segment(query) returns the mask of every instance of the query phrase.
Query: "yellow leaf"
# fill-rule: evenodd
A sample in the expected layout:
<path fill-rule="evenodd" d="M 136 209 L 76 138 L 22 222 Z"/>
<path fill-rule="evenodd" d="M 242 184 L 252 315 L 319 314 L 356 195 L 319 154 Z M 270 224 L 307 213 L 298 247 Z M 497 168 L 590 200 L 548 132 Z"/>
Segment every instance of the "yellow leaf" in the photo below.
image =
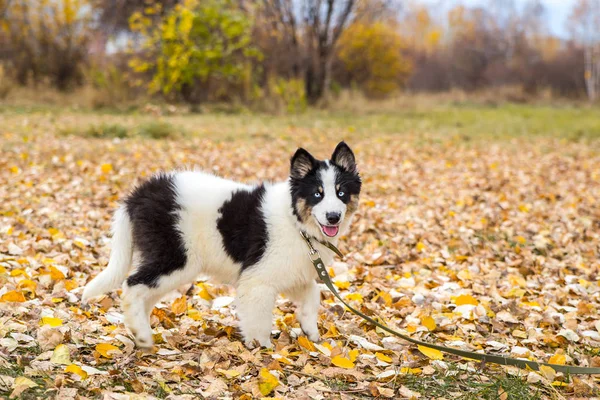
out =
<path fill-rule="evenodd" d="M 177 314 L 175 315 L 180 315 L 184 313 L 187 309 L 187 307 L 186 296 L 183 296 L 174 301 L 171 308 L 173 313 Z"/>
<path fill-rule="evenodd" d="M 389 293 L 381 291 L 378 293 L 378 297 L 382 299 L 383 299 L 384 302 L 387 307 L 388 305 L 388 307 L 392 305 L 393 300 L 392 296 Z"/>
<path fill-rule="evenodd" d="M 418 375 L 422 373 L 422 369 L 418 368 L 401 367 L 400 372 L 402 374 L 409 374 Z"/>
<path fill-rule="evenodd" d="M 28 388 L 30 388 L 38 386 L 35 382 L 25 377 L 21 376 L 16 378 L 13 383 L 13 387 L 24 386 Z"/>
<path fill-rule="evenodd" d="M 205 284 L 202 282 L 201 282 L 196 285 L 201 289 L 199 296 L 205 300 L 209 301 L 213 299 L 213 297 L 208 291 Z"/>
<path fill-rule="evenodd" d="M 426 316 L 421 318 L 421 324 L 426 327 L 429 331 L 433 331 L 436 329 L 436 325 L 435 321 L 432 317 L 428 316 Z"/>
<path fill-rule="evenodd" d="M 8 169 L 14 174 L 17 174 L 21 171 L 20 170 L 17 166 L 13 166 Z"/>
<path fill-rule="evenodd" d="M 460 295 L 454 299 L 454 301 L 457 306 L 466 305 L 470 304 L 471 305 L 477 305 L 479 304 L 477 300 L 473 296 L 469 295 Z"/>
<path fill-rule="evenodd" d="M 417 251 L 422 251 L 426 248 L 425 247 L 424 243 L 420 242 L 418 242 L 416 246 Z"/>
<path fill-rule="evenodd" d="M 348 289 L 350 286 L 350 282 L 346 281 L 334 281 L 333 283 L 339 288 L 337 289 L 343 290 Z"/>
<path fill-rule="evenodd" d="M 392 358 L 383 354 L 384 353 L 376 352 L 375 354 L 376 358 L 380 360 L 381 361 L 389 363 L 392 362 Z"/>
<path fill-rule="evenodd" d="M 272 374 L 271 374 L 267 368 L 262 368 L 259 375 L 259 390 L 262 395 L 265 396 L 269 395 L 279 384 L 278 379 Z"/>
<path fill-rule="evenodd" d="M 540 374 L 550 381 L 554 381 L 554 380 L 556 376 L 556 371 L 552 368 L 548 366 L 542 365 L 539 368 L 539 370 Z"/>
<path fill-rule="evenodd" d="M 239 371 L 232 369 L 228 370 L 220 369 L 216 369 L 217 372 L 220 373 L 228 378 L 234 378 L 240 375 L 241 374 Z"/>
<path fill-rule="evenodd" d="M 72 280 L 67 280 L 64 282 L 65 288 L 68 291 L 70 291 L 78 287 L 78 285 L 76 281 Z"/>
<path fill-rule="evenodd" d="M 83 379 L 86 379 L 88 375 L 86 371 L 85 371 L 80 367 L 79 366 L 74 364 L 71 364 L 66 367 L 64 372 L 69 372 L 74 373 L 78 375 Z"/>
<path fill-rule="evenodd" d="M 566 363 L 566 358 L 564 354 L 560 354 L 558 353 L 549 358 L 548 363 L 552 364 L 563 365 Z"/>
<path fill-rule="evenodd" d="M 20 269 L 15 269 L 11 271 L 10 274 L 11 277 L 23 276 L 28 277 L 28 275 L 24 270 Z"/>
<path fill-rule="evenodd" d="M 313 343 L 308 338 L 304 336 L 300 336 L 298 339 L 298 344 L 302 347 L 310 351 L 316 351 L 316 349 Z"/>
<path fill-rule="evenodd" d="M 334 356 L 331 360 L 332 364 L 333 364 L 339 367 L 347 369 L 351 369 L 355 366 L 353 362 L 349 359 L 341 356 L 342 355 Z"/>
<path fill-rule="evenodd" d="M 568 386 L 568 383 L 557 381 L 553 381 L 552 384 L 552 386 L 557 386 L 561 387 Z"/>
<path fill-rule="evenodd" d="M 202 317 L 199 311 L 195 309 L 189 309 L 187 313 L 188 317 L 196 321 L 198 321 L 202 320 Z"/>
<path fill-rule="evenodd" d="M 50 271 L 50 275 L 53 280 L 61 280 L 65 279 L 65 276 L 62 271 L 53 266 L 51 266 L 49 267 Z"/>
<path fill-rule="evenodd" d="M 52 363 L 57 364 L 67 365 L 71 364 L 70 358 L 70 354 L 69 350 L 67 346 L 63 344 L 59 344 L 54 350 L 50 360 Z"/>
<path fill-rule="evenodd" d="M 18 287 L 20 289 L 26 289 L 31 292 L 34 292 L 37 287 L 37 283 L 36 282 L 29 279 L 25 279 L 20 281 L 19 280 Z"/>
<path fill-rule="evenodd" d="M 350 361 L 355 362 L 359 354 L 359 350 L 358 349 L 354 349 L 350 351 L 349 352 L 349 357 Z"/>
<path fill-rule="evenodd" d="M 99 343 L 101 344 L 97 344 L 95 350 L 103 356 L 107 358 L 112 358 L 112 353 L 115 352 L 119 351 L 118 347 L 115 346 L 108 343 Z"/>
<path fill-rule="evenodd" d="M 102 173 L 106 174 L 111 172 L 113 169 L 112 164 L 108 163 L 105 163 L 101 165 L 101 169 Z"/>
<path fill-rule="evenodd" d="M 442 360 L 443 358 L 443 354 L 441 351 L 423 346 L 419 344 L 418 349 L 422 354 L 423 354 L 429 358 L 435 360 Z"/>
<path fill-rule="evenodd" d="M 0 301 L 7 302 L 25 302 L 26 300 L 22 292 L 14 291 L 15 290 L 7 292 L 0 297 Z"/>
<path fill-rule="evenodd" d="M 365 201 L 364 205 L 368 207 L 371 208 L 375 207 L 376 203 L 374 201 L 370 200 L 369 201 Z"/>
<path fill-rule="evenodd" d="M 41 325 L 49 325 L 53 327 L 63 326 L 63 322 L 61 319 L 52 317 L 43 317 L 41 320 Z"/>
<path fill-rule="evenodd" d="M 348 300 L 353 300 L 361 302 L 363 301 L 363 296 L 359 293 L 351 293 L 347 295 L 344 297 Z"/>

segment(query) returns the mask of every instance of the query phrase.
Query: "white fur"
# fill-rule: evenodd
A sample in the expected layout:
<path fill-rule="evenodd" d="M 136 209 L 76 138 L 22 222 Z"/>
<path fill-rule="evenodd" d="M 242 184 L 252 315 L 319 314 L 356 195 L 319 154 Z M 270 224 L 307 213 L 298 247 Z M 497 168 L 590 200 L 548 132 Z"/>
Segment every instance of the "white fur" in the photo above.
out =
<path fill-rule="evenodd" d="M 127 213 L 123 205 L 115 213 L 113 218 L 112 229 L 113 238 L 112 241 L 112 249 L 108 266 L 97 276 L 90 282 L 86 286 L 81 299 L 85 302 L 92 298 L 117 288 L 126 278 L 130 269 L 132 260 L 132 243 L 131 224 Z"/>
<path fill-rule="evenodd" d="M 315 220 L 305 225 L 300 223 L 292 211 L 289 181 L 272 184 L 266 184 L 262 211 L 266 222 L 268 237 L 266 250 L 259 262 L 240 273 L 241 265 L 233 261 L 223 249 L 222 237 L 217 229 L 217 221 L 220 217 L 219 208 L 237 190 L 249 190 L 253 187 L 204 173 L 187 171 L 175 173 L 177 200 L 181 206 L 179 229 L 183 236 L 187 252 L 188 261 L 185 267 L 159 279 L 157 287 L 153 288 L 143 285 L 128 286 L 124 283 L 123 304 L 126 325 L 133 332 L 139 346 L 146 347 L 152 345 L 152 333 L 149 323 L 149 315 L 155 303 L 166 294 L 184 284 L 192 282 L 200 275 L 208 275 L 218 282 L 236 285 L 237 289 L 236 305 L 242 331 L 246 344 L 251 345 L 255 339 L 263 346 L 271 347 L 270 336 L 272 324 L 272 312 L 277 294 L 283 293 L 299 304 L 297 311 L 297 318 L 306 334 L 313 340 L 318 340 L 317 318 L 319 305 L 319 292 L 315 282 L 316 274 L 307 254 L 307 247 L 299 232 L 302 228 L 311 235 L 337 244 L 337 239 L 349 226 L 349 219 L 342 220 L 339 234 L 334 238 L 325 237 Z M 98 295 L 114 287 L 115 283 L 125 280 L 131 260 L 131 238 L 129 221 L 123 209 L 119 209 L 115 217 L 113 251 L 108 268 L 92 281 L 84 291 L 85 300 Z M 338 211 L 345 212 L 345 205 L 341 209 L 335 190 L 335 175 L 326 173 L 325 197 L 322 201 L 335 206 Z M 331 251 L 315 241 L 325 264 L 334 260 Z M 323 212 L 332 211 L 322 207 Z"/>
<path fill-rule="evenodd" d="M 336 169 L 329 167 L 331 168 L 324 169 L 320 171 L 320 177 L 323 184 L 323 200 L 313 207 L 312 212 L 313 215 L 321 225 L 329 225 L 329 222 L 327 221 L 326 214 L 332 212 L 337 212 L 341 214 L 341 220 L 343 220 L 346 212 L 346 204 L 341 201 L 337 195 L 338 191 L 336 187 Z M 329 165 L 329 161 L 325 162 Z M 339 236 L 339 233 L 335 236 Z"/>

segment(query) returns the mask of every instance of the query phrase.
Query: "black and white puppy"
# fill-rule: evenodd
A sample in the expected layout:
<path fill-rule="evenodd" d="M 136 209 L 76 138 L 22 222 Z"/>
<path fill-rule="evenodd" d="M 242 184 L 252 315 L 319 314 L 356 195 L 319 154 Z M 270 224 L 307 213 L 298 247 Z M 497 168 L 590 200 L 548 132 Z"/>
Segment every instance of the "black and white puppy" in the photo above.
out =
<path fill-rule="evenodd" d="M 283 293 L 298 304 L 296 316 L 304 332 L 315 342 L 319 339 L 317 321 L 320 296 L 315 280 L 317 276 L 307 255 L 307 248 L 300 231 L 316 239 L 337 244 L 338 238 L 348 230 L 351 218 L 357 207 L 361 184 L 353 152 L 346 143 L 340 142 L 329 160 L 319 161 L 304 149 L 298 149 L 292 158 L 289 180 L 279 183 L 268 183 L 252 186 L 221 178 L 202 172 L 186 171 L 158 174 L 137 187 L 124 201 L 114 215 L 112 249 L 108 267 L 84 287 L 83 302 L 123 285 L 122 306 L 126 325 L 135 337 L 138 347 L 151 347 L 153 342 L 149 316 L 154 306 L 164 295 L 186 283 L 192 282 L 200 275 L 207 275 L 222 283 L 234 284 L 237 289 L 236 307 L 245 343 L 250 347 L 255 339 L 262 346 L 271 347 L 272 312 L 277 294 Z M 314 240 L 313 245 L 319 249 L 325 263 L 332 262 L 332 252 Z"/>

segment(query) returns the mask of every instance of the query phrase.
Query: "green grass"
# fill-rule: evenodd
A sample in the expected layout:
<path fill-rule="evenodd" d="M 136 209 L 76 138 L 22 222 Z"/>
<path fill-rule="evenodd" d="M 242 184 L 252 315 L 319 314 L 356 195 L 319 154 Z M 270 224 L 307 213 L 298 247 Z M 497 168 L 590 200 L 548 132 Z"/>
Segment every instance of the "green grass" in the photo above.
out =
<path fill-rule="evenodd" d="M 448 398 L 464 400 L 497 400 L 505 393 L 505 400 L 540 400 L 547 397 L 549 393 L 544 393 L 540 387 L 526 383 L 526 376 L 514 376 L 503 373 L 497 375 L 460 371 L 453 364 L 449 364 L 450 368 L 448 371 L 439 371 L 433 376 L 404 375 L 396 379 L 397 386 L 403 385 L 414 391 L 421 393 L 427 393 L 428 398 Z"/>
<path fill-rule="evenodd" d="M 538 105 L 516 104 L 489 105 L 445 103 L 398 108 L 384 107 L 378 111 L 371 106 L 363 112 L 328 111 L 312 109 L 300 114 L 277 116 L 262 114 L 241 113 L 237 114 L 221 113 L 168 115 L 159 117 L 138 111 L 128 113 L 96 112 L 36 106 L 31 108 L 4 106 L 0 109 L 0 126 L 15 126 L 17 130 L 23 130 L 22 123 L 24 118 L 39 125 L 54 125 L 70 134 L 97 137 L 107 137 L 142 136 L 156 139 L 198 136 L 224 140 L 259 137 L 294 140 L 299 132 L 314 135 L 326 135 L 345 138 L 396 135 L 407 135 L 425 142 L 453 138 L 464 141 L 481 140 L 528 139 L 538 137 L 552 137 L 575 141 L 600 138 L 600 108 L 587 105 Z"/>

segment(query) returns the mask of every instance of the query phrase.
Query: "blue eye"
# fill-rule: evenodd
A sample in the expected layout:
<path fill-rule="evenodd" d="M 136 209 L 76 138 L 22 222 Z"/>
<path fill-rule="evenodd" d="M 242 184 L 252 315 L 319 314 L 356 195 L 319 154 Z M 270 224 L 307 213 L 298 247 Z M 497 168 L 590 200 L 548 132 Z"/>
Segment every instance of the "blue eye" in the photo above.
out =
<path fill-rule="evenodd" d="M 319 198 L 321 197 L 321 193 L 319 192 L 315 192 L 314 195 L 314 197 Z"/>
<path fill-rule="evenodd" d="M 338 196 L 341 197 L 342 197 L 346 194 L 342 191 L 340 191 L 339 193 L 338 191 Z"/>

